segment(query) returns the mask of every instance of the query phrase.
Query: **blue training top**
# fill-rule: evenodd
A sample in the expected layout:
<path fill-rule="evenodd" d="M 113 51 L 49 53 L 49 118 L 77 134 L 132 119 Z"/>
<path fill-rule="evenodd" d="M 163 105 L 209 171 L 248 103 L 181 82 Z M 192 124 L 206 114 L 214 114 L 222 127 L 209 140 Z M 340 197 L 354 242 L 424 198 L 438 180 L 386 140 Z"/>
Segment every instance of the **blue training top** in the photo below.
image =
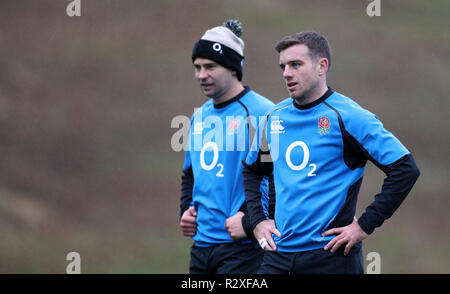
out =
<path fill-rule="evenodd" d="M 251 151 L 243 164 L 256 170 L 261 169 L 261 156 L 270 154 L 270 159 L 273 163 L 273 173 L 276 193 L 275 214 L 275 221 L 277 228 L 281 233 L 281 237 L 273 236 L 279 251 L 292 252 L 312 250 L 324 247 L 334 236 L 322 237 L 322 233 L 328 229 L 350 224 L 355 216 L 356 202 L 366 163 L 368 159 L 387 173 L 391 165 L 410 153 L 393 134 L 386 130 L 375 115 L 361 107 L 348 97 L 333 91 L 329 88 L 326 94 L 309 105 L 298 106 L 291 97 L 279 103 L 268 113 L 264 133 L 266 137 L 260 143 L 260 149 Z M 371 212 L 360 217 L 359 224 L 367 233 L 371 233 L 375 226 L 379 226 L 385 216 L 375 220 Z M 250 215 L 254 226 L 265 217 L 258 216 L 259 210 L 255 208 L 256 213 Z M 248 193 L 247 200 L 257 196 Z"/>
<path fill-rule="evenodd" d="M 271 101 L 255 92 L 246 86 L 241 93 L 232 99 L 216 106 L 211 98 L 192 115 L 188 143 L 183 170 L 185 174 L 191 174 L 190 187 L 183 190 L 182 201 L 182 207 L 185 200 L 191 198 L 190 205 L 194 206 L 197 212 L 197 233 L 193 238 L 196 246 L 211 246 L 215 244 L 233 242 L 224 226 L 226 219 L 237 213 L 245 203 L 245 198 L 243 186 L 242 163 L 252 145 L 249 139 L 262 132 L 258 125 L 264 123 L 267 111 L 274 105 Z M 261 187 L 264 197 L 268 198 L 268 182 L 267 177 Z M 182 185 L 189 187 L 185 179 Z M 250 242 L 246 239 L 239 242 Z"/>

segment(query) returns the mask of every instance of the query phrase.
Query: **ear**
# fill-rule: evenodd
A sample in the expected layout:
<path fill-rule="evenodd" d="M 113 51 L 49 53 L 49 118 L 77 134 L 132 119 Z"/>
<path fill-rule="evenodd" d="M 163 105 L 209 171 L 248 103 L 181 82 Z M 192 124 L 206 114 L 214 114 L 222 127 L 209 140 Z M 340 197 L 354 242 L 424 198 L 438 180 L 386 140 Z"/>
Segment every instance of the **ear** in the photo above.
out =
<path fill-rule="evenodd" d="M 318 68 L 318 72 L 319 76 L 326 75 L 326 74 L 328 70 L 329 63 L 327 58 L 320 58 L 318 62 L 317 61 Z"/>
<path fill-rule="evenodd" d="M 238 80 L 237 71 L 235 70 L 231 70 L 230 68 L 231 75 L 234 80 L 235 78 L 237 82 Z"/>

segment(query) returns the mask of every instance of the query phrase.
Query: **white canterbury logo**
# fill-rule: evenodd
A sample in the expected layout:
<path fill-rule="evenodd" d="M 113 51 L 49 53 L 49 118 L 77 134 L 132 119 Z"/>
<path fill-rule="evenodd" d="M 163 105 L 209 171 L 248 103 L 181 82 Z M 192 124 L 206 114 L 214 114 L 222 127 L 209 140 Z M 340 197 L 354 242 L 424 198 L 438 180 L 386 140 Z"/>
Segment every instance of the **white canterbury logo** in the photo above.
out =
<path fill-rule="evenodd" d="M 281 120 L 274 120 L 272 121 L 271 122 L 271 134 L 282 133 L 284 133 L 284 126 L 281 124 L 285 121 Z"/>

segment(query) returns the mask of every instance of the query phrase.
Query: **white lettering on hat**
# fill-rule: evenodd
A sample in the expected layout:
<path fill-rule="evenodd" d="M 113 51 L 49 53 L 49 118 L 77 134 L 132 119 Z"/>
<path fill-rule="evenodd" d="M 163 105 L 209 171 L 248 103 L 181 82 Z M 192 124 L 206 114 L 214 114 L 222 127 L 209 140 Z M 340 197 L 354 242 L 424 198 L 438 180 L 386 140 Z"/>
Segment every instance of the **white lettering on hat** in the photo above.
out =
<path fill-rule="evenodd" d="M 220 43 L 214 43 L 213 46 L 213 50 L 220 53 L 221 54 L 222 54 L 222 50 L 221 45 Z"/>

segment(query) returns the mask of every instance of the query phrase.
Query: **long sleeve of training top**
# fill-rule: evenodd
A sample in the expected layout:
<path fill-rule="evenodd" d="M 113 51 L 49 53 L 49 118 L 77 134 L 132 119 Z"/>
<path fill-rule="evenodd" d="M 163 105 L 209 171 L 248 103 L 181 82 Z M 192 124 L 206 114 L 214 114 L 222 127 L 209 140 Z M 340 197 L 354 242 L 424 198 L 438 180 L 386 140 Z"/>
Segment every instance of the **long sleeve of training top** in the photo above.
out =
<path fill-rule="evenodd" d="M 358 223 L 363 230 L 368 234 L 371 234 L 375 229 L 377 227 L 381 226 L 386 219 L 390 218 L 406 197 L 412 188 L 420 174 L 420 172 L 412 155 L 408 154 L 392 164 L 387 166 L 379 166 L 379 168 L 383 170 L 387 176 L 384 181 L 382 187 L 381 192 L 375 195 L 375 199 L 366 209 L 362 216 L 358 219 Z"/>
<path fill-rule="evenodd" d="M 194 179 L 191 167 L 187 168 L 189 169 L 183 170 L 183 174 L 181 178 L 181 188 L 180 209 L 180 217 L 182 216 L 184 212 L 188 209 L 192 200 L 192 194 L 194 183 Z"/>
<path fill-rule="evenodd" d="M 244 166 L 243 173 L 245 194 L 249 218 L 252 229 L 254 229 L 258 223 L 268 218 L 274 218 L 275 202 L 275 192 L 273 176 L 273 164 L 271 161 L 269 151 L 261 151 L 260 147 L 257 149 L 249 152 L 246 159 L 242 162 Z M 262 196 L 260 189 L 261 182 L 264 177 L 269 177 L 269 201 L 268 216 L 264 212 L 263 204 L 261 200 Z M 265 136 L 263 130 L 263 135 L 262 144 L 264 144 L 263 150 L 267 150 Z M 265 160 L 261 160 L 261 157 L 265 157 Z M 256 156 L 256 160 L 251 159 Z M 247 162 L 254 162 L 250 164 Z"/>

